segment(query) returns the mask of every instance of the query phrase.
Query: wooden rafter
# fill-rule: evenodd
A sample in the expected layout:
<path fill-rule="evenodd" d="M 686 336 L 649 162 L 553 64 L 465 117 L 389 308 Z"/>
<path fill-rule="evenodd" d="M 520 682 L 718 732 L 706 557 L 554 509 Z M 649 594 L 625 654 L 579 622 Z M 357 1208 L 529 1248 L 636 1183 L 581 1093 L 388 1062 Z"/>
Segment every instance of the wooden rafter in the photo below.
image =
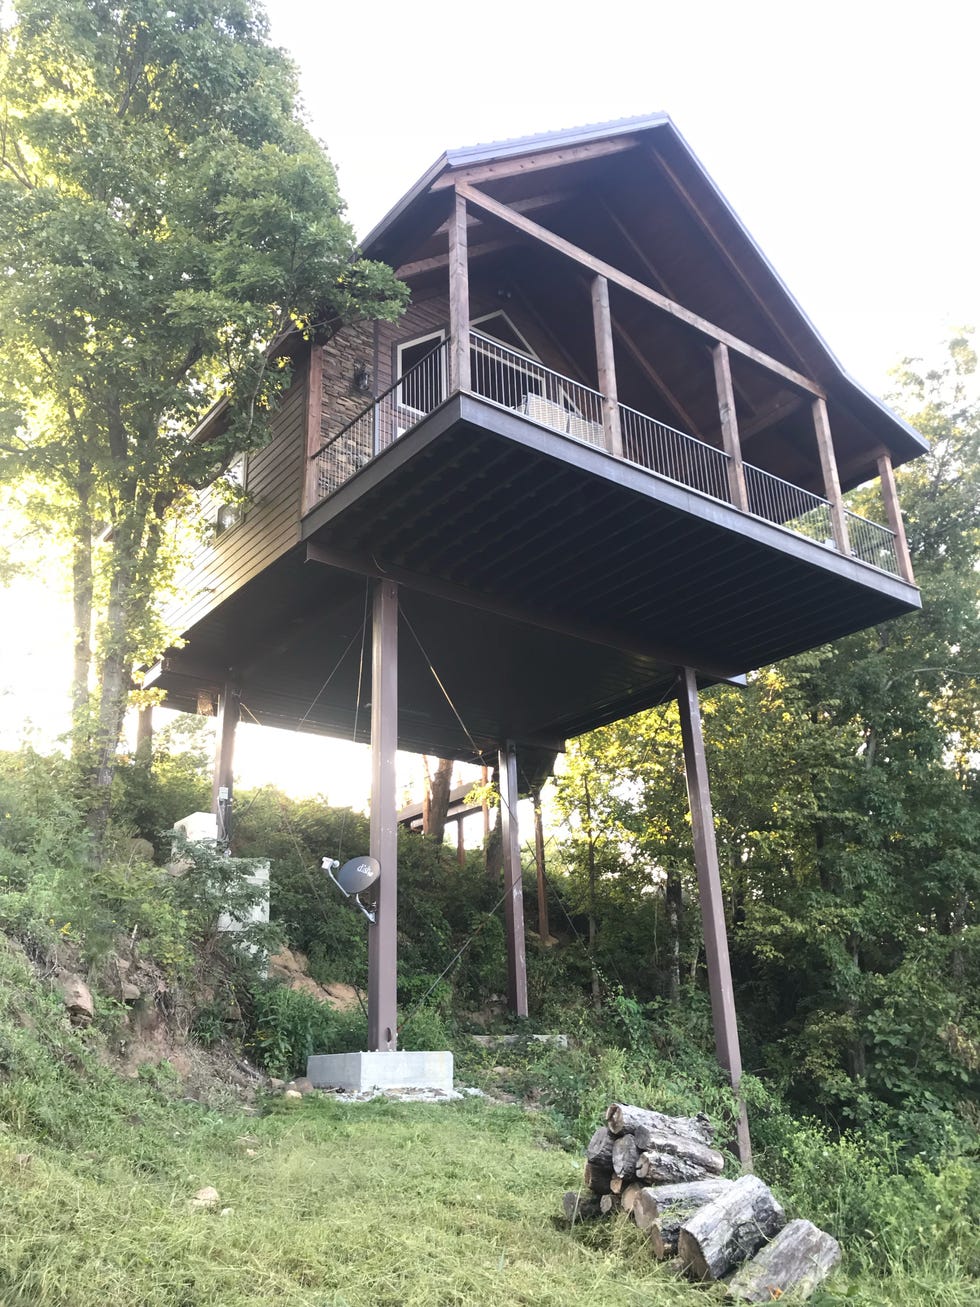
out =
<path fill-rule="evenodd" d="M 432 185 L 432 190 L 441 190 L 461 183 L 491 181 L 604 157 L 623 152 L 634 147 L 638 141 L 632 135 L 617 138 L 514 156 L 494 162 L 458 168 L 442 174 Z"/>
<path fill-rule="evenodd" d="M 665 312 L 713 341 L 725 344 L 728 348 L 813 395 L 824 398 L 824 390 L 813 381 L 632 277 L 586 251 L 465 182 L 459 182 L 458 191 L 469 203 L 589 269 Z"/>

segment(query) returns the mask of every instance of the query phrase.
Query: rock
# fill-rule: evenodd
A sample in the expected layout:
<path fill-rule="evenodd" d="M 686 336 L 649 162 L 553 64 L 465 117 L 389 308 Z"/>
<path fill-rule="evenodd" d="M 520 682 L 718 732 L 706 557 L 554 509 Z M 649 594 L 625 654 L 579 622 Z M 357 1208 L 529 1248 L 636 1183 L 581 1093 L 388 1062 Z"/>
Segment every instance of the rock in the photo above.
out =
<path fill-rule="evenodd" d="M 218 1192 L 213 1186 L 206 1186 L 201 1189 L 189 1200 L 189 1204 L 192 1208 L 201 1209 L 209 1209 L 217 1206 L 220 1201 L 220 1197 Z"/>
<path fill-rule="evenodd" d="M 274 1091 L 282 1091 L 285 1087 L 285 1081 L 275 1077 L 269 1077 L 269 1088 Z"/>
<path fill-rule="evenodd" d="M 15 1162 L 18 1167 L 24 1169 L 30 1166 L 33 1160 L 33 1154 L 27 1153 L 18 1153 L 15 1157 Z"/>
<path fill-rule="evenodd" d="M 94 1018 L 94 1004 L 90 989 L 78 975 L 70 975 L 59 980 L 58 985 L 72 1024 L 79 1027 L 89 1025 Z"/>
<path fill-rule="evenodd" d="M 292 1104 L 301 1102 L 303 1097 L 302 1093 L 296 1090 L 287 1088 L 283 1091 L 282 1098 L 288 1103 Z"/>
<path fill-rule="evenodd" d="M 121 987 L 121 994 L 123 1002 L 127 1004 L 131 1004 L 137 1002 L 141 997 L 141 991 L 137 986 L 129 982 L 122 982 Z"/>
<path fill-rule="evenodd" d="M 235 1210 L 231 1207 L 226 1207 L 221 1209 L 220 1214 L 219 1212 L 220 1217 L 228 1217 L 232 1215 Z"/>
<path fill-rule="evenodd" d="M 295 1079 L 289 1082 L 288 1089 L 297 1091 L 302 1095 L 306 1095 L 314 1092 L 315 1088 L 310 1079 L 304 1076 Z"/>
<path fill-rule="evenodd" d="M 321 987 L 308 973 L 308 960 L 301 951 L 284 948 L 268 959 L 268 973 L 270 978 L 278 980 L 297 992 L 304 992 L 336 1010 L 345 1010 L 358 1006 L 357 992 L 353 987 L 339 982 L 331 982 Z"/>
<path fill-rule="evenodd" d="M 130 863 L 153 863 L 155 858 L 155 850 L 153 844 L 148 840 L 135 836 L 128 841 L 128 854 Z"/>

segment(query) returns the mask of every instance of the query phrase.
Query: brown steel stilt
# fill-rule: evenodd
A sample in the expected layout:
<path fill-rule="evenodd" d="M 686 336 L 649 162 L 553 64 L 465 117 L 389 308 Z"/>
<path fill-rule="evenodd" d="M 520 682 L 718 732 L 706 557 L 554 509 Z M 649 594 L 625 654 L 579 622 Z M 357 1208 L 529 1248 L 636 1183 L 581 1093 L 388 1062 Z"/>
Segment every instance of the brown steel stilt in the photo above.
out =
<path fill-rule="evenodd" d="M 537 881 L 538 915 L 539 938 L 544 946 L 551 943 L 547 895 L 544 831 L 541 801 L 541 785 L 536 785 L 532 790 L 532 797 L 534 820 L 535 854 Z"/>
<path fill-rule="evenodd" d="M 236 731 L 240 716 L 241 691 L 239 685 L 231 678 L 224 682 L 218 696 L 216 744 L 212 791 L 212 809 L 217 819 L 217 831 L 219 839 L 230 840 L 232 833 L 233 781 L 234 746 Z"/>
<path fill-rule="evenodd" d="M 708 970 L 709 987 L 717 1058 L 730 1078 L 734 1090 L 738 1093 L 742 1067 L 712 807 L 704 747 L 696 674 L 692 668 L 680 670 L 678 700 L 684 751 L 686 777 L 692 821 L 694 850 Z M 738 1153 L 744 1169 L 752 1169 L 751 1145 L 744 1101 L 739 1096 L 739 1115 L 737 1133 Z"/>
<path fill-rule="evenodd" d="M 500 815 L 502 839 L 505 897 L 504 902 L 508 960 L 508 1001 L 510 1010 L 519 1017 L 527 1017 L 528 1009 L 522 879 L 517 817 L 518 796 L 516 746 L 511 740 L 499 752 Z"/>
<path fill-rule="evenodd" d="M 375 581 L 373 591 L 371 725 L 372 783 L 370 814 L 370 852 L 380 865 L 375 923 L 369 927 L 368 1044 L 369 1051 L 395 1050 L 397 1043 L 397 809 L 395 768 L 397 741 L 398 686 L 397 675 L 398 611 L 398 587 L 390 581 Z"/>

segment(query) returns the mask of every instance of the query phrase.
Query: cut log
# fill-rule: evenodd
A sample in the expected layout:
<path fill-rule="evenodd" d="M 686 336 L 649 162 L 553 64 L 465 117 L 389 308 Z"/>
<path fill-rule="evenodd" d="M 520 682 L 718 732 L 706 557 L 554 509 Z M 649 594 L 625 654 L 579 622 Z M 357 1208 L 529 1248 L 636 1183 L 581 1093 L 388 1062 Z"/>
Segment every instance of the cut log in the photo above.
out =
<path fill-rule="evenodd" d="M 628 1214 L 632 1214 L 637 1199 L 644 1190 L 644 1186 L 634 1181 L 624 1187 L 621 1193 L 621 1198 L 622 1210 Z"/>
<path fill-rule="evenodd" d="M 633 1138 L 639 1151 L 654 1151 L 674 1155 L 693 1165 L 701 1167 L 706 1174 L 720 1175 L 724 1169 L 724 1158 L 721 1153 L 701 1143 L 682 1136 L 644 1126 L 638 1126 L 633 1134 L 621 1137 L 625 1139 Z M 615 1170 L 615 1150 L 622 1140 L 616 1139 L 613 1150 L 613 1167 Z"/>
<path fill-rule="evenodd" d="M 610 1180 L 610 1192 L 614 1194 L 621 1194 L 629 1182 L 619 1175 L 613 1173 Z"/>
<path fill-rule="evenodd" d="M 654 1150 L 648 1150 L 639 1155 L 636 1165 L 636 1177 L 648 1184 L 672 1184 L 693 1182 L 708 1178 L 708 1173 L 703 1166 L 697 1165 L 670 1153 Z"/>
<path fill-rule="evenodd" d="M 720 1196 L 700 1209 L 681 1225 L 678 1238 L 678 1254 L 684 1262 L 691 1278 L 698 1281 L 717 1281 L 729 1271 L 750 1257 L 785 1225 L 785 1214 L 767 1186 L 757 1176 L 747 1175 L 737 1180 Z"/>
<path fill-rule="evenodd" d="M 612 1169 L 612 1151 L 614 1139 L 606 1127 L 599 1127 L 592 1136 L 587 1147 L 586 1154 L 587 1161 L 607 1169 Z"/>
<path fill-rule="evenodd" d="M 712 1178 L 691 1183 L 649 1186 L 642 1187 L 633 1204 L 633 1217 L 639 1229 L 646 1230 L 659 1221 L 669 1212 L 682 1209 L 689 1214 L 717 1198 L 732 1186 L 732 1181 L 721 1178 Z"/>
<path fill-rule="evenodd" d="M 841 1261 L 841 1249 L 836 1240 L 806 1220 L 794 1220 L 786 1225 L 773 1240 L 739 1268 L 728 1285 L 727 1294 L 738 1301 L 752 1303 L 767 1303 L 792 1292 L 795 1301 L 808 1298 Z"/>
<path fill-rule="evenodd" d="M 619 1195 L 615 1195 L 611 1193 L 601 1195 L 600 1201 L 600 1210 L 603 1215 L 609 1215 L 619 1210 L 621 1206 L 621 1200 Z"/>
<path fill-rule="evenodd" d="M 589 1192 L 568 1191 L 563 1195 L 562 1204 L 565 1217 L 570 1223 L 598 1218 L 601 1214 L 599 1196 Z"/>
<path fill-rule="evenodd" d="M 631 1105 L 612 1103 L 606 1113 L 607 1127 L 612 1135 L 619 1136 L 625 1133 L 634 1133 L 638 1125 L 691 1139 L 708 1146 L 713 1142 L 713 1128 L 704 1113 L 692 1118 L 671 1117 L 661 1113 Z"/>
<path fill-rule="evenodd" d="M 628 1134 L 614 1140 L 612 1152 L 612 1167 L 614 1174 L 620 1176 L 629 1181 L 636 1177 L 637 1164 L 640 1152 L 632 1135 Z"/>
<path fill-rule="evenodd" d="M 590 1162 L 586 1162 L 584 1170 L 584 1185 L 595 1193 L 602 1194 L 610 1192 L 610 1182 L 613 1174 L 612 1170 Z"/>

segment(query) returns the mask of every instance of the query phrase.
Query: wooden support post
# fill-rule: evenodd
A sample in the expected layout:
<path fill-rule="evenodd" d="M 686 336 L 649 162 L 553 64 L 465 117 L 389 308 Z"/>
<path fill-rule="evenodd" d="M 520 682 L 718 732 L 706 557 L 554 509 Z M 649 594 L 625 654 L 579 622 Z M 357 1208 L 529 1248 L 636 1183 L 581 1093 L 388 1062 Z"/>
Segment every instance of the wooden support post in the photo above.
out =
<path fill-rule="evenodd" d="M 606 276 L 598 275 L 592 279 L 592 300 L 598 380 L 598 388 L 602 395 L 603 426 L 606 445 L 609 452 L 619 458 L 623 458 L 623 447 L 615 367 L 613 338 L 608 288 Z"/>
<path fill-rule="evenodd" d="M 466 856 L 465 851 L 463 823 L 463 817 L 456 818 L 457 836 L 457 864 L 460 869 L 464 869 Z"/>
<path fill-rule="evenodd" d="M 897 560 L 902 578 L 910 584 L 915 584 L 914 574 L 904 526 L 891 457 L 887 450 L 879 454 L 877 462 L 885 511 L 890 529 L 894 532 Z"/>
<path fill-rule="evenodd" d="M 450 393 L 461 391 L 468 392 L 471 387 L 470 364 L 470 319 L 468 273 L 466 200 L 456 192 L 448 229 L 449 256 L 450 358 Z"/>
<path fill-rule="evenodd" d="M 489 803 L 486 797 L 486 790 L 489 784 L 489 769 L 485 766 L 481 766 L 481 786 L 484 791 L 484 795 L 481 806 L 483 821 L 483 840 L 485 848 L 490 835 L 490 808 Z"/>
<path fill-rule="evenodd" d="M 369 927 L 368 968 L 368 1047 L 370 1051 L 394 1051 L 397 1046 L 397 826 L 396 765 L 398 697 L 397 664 L 398 640 L 398 588 L 392 581 L 374 581 L 372 619 L 371 755 L 372 759 L 372 783 L 370 813 L 370 854 L 380 863 L 375 923 Z"/>
<path fill-rule="evenodd" d="M 306 401 L 306 459 L 302 509 L 303 513 L 309 512 L 319 501 L 321 497 L 318 492 L 318 463 L 314 456 L 323 443 L 322 426 L 323 399 L 322 394 L 323 360 L 323 347 L 312 342 L 310 348 Z"/>
<path fill-rule="evenodd" d="M 829 501 L 833 536 L 838 552 L 850 556 L 850 543 L 843 505 L 836 458 L 834 449 L 825 399 L 818 397 L 812 401 L 812 412 L 825 490 L 825 497 Z"/>
<path fill-rule="evenodd" d="M 719 866 L 695 672 L 689 667 L 680 670 L 678 697 L 700 903 L 708 971 L 709 987 L 717 1058 L 730 1078 L 734 1091 L 738 1092 L 742 1069 Z M 751 1146 L 744 1102 L 740 1101 L 737 1141 L 739 1156 L 744 1168 L 751 1169 Z"/>
<path fill-rule="evenodd" d="M 728 457 L 728 478 L 732 504 L 743 511 L 749 511 L 749 506 L 739 433 L 728 346 L 719 342 L 712 349 L 715 382 L 717 393 L 722 437 L 725 451 Z"/>
<path fill-rule="evenodd" d="M 547 946 L 551 941 L 547 896 L 545 849 L 541 800 L 541 785 L 536 785 L 532 790 L 534 821 L 535 855 L 537 880 L 538 922 L 539 936 L 542 944 Z"/>
<path fill-rule="evenodd" d="M 519 1017 L 527 1017 L 528 1011 L 522 881 L 517 814 L 518 795 L 516 745 L 508 740 L 499 753 L 500 819 L 502 826 L 502 841 L 505 896 L 504 900 L 508 959 L 508 997 L 510 1010 Z"/>
<path fill-rule="evenodd" d="M 226 679 L 218 695 L 216 743 L 212 790 L 212 811 L 216 814 L 218 839 L 230 841 L 232 833 L 233 773 L 235 735 L 240 716 L 241 692 L 237 682 L 232 679 Z"/>

